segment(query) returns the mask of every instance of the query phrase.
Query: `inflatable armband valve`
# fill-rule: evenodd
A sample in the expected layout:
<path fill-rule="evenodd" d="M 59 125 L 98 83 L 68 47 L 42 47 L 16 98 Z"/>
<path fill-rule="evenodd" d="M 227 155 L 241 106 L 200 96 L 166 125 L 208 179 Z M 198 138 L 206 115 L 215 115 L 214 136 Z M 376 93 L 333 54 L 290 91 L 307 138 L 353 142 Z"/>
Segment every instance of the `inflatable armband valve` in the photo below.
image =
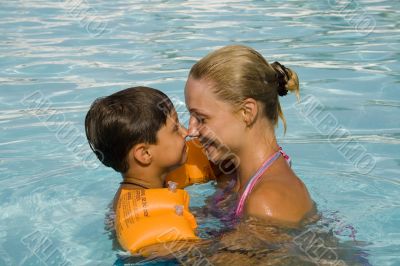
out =
<path fill-rule="evenodd" d="M 182 205 L 176 205 L 175 207 L 175 211 L 177 215 L 182 216 L 183 214 L 183 210 L 184 206 Z"/>
<path fill-rule="evenodd" d="M 176 191 L 178 183 L 172 181 L 168 181 L 168 187 L 169 191 L 174 192 Z"/>

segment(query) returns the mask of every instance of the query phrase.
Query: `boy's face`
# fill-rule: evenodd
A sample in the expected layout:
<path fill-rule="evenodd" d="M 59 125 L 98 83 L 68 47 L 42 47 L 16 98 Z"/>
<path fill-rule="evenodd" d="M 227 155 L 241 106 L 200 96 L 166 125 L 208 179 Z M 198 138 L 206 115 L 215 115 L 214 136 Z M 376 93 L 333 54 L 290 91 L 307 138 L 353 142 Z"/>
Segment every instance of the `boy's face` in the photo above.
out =
<path fill-rule="evenodd" d="M 152 152 L 155 164 L 159 167 L 165 169 L 169 171 L 185 163 L 187 159 L 187 149 L 185 139 L 187 135 L 187 130 L 183 127 L 179 123 L 176 111 L 173 111 L 167 118 L 166 125 L 162 126 L 157 133 L 157 144 L 152 145 Z"/>

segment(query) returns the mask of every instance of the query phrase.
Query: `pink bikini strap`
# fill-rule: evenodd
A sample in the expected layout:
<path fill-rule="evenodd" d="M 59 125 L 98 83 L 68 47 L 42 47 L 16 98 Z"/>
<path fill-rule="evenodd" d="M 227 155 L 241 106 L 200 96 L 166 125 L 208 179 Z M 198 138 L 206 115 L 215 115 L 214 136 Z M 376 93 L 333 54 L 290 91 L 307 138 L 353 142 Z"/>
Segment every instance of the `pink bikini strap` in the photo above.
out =
<path fill-rule="evenodd" d="M 242 213 L 244 204 L 248 196 L 251 192 L 258 181 L 267 169 L 271 166 L 273 162 L 279 158 L 282 155 L 288 163 L 290 166 L 290 158 L 287 154 L 283 152 L 281 146 L 279 150 L 279 151 L 275 153 L 264 162 L 263 164 L 252 177 L 251 177 L 246 185 L 245 189 L 239 200 L 235 213 L 236 217 L 239 217 Z"/>
<path fill-rule="evenodd" d="M 285 159 L 289 165 L 290 167 L 291 165 L 291 160 L 290 156 L 285 153 L 282 149 L 282 147 L 279 147 L 279 151 L 281 154 Z"/>

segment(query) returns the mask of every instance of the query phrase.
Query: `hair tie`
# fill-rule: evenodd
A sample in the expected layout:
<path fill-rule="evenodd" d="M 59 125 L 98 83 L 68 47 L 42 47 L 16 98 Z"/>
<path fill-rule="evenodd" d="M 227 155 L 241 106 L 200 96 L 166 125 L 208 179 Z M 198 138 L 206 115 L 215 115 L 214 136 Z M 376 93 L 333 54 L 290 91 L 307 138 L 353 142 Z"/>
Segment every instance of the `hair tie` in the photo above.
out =
<path fill-rule="evenodd" d="M 278 89 L 277 87 L 278 94 L 279 96 L 283 96 L 287 95 L 288 91 L 286 88 L 286 85 L 288 80 L 289 74 L 286 67 L 278 62 L 275 62 L 270 65 L 274 68 L 275 72 L 275 77 L 278 84 Z"/>

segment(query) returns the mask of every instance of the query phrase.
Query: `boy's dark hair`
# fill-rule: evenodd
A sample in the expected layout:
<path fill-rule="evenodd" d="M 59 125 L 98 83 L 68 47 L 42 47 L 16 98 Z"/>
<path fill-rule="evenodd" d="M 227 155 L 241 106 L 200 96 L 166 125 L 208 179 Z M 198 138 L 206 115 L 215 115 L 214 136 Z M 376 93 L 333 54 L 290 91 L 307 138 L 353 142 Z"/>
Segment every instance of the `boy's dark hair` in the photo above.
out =
<path fill-rule="evenodd" d="M 167 117 L 174 109 L 172 102 L 165 94 L 158 90 L 147 87 L 133 87 L 115 93 L 109 96 L 96 99 L 92 104 L 85 118 L 85 129 L 87 138 L 90 146 L 100 161 L 106 166 L 111 167 L 115 170 L 122 173 L 126 172 L 129 167 L 127 159 L 128 151 L 136 144 L 141 143 L 156 144 L 157 140 L 156 136 L 159 129 L 166 124 Z"/>

